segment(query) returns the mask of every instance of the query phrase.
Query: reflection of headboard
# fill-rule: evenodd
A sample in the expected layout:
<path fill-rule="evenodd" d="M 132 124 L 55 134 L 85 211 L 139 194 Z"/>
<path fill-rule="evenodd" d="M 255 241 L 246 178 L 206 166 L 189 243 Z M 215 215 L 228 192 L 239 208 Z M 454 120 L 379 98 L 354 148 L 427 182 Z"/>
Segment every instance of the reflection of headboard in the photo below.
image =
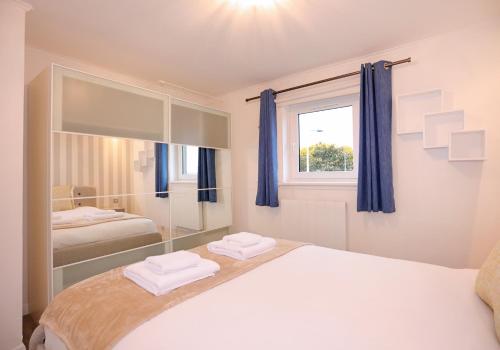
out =
<path fill-rule="evenodd" d="M 97 202 L 95 197 L 96 195 L 96 189 L 95 187 L 87 186 L 74 186 L 73 191 L 73 197 L 74 205 L 75 207 L 88 206 L 97 207 Z M 83 197 L 93 197 L 91 198 L 81 198 Z"/>

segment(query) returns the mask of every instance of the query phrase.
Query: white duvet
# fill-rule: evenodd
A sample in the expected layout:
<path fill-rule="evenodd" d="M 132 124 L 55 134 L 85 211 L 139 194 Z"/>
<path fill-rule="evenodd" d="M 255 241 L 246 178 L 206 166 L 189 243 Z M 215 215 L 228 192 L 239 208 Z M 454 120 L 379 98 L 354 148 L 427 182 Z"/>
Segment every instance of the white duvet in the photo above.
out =
<path fill-rule="evenodd" d="M 495 337 L 492 312 L 474 293 L 474 282 L 478 270 L 460 270 L 425 264 L 352 253 L 313 246 L 304 246 L 239 277 L 188 300 L 162 313 L 139 327 L 122 339 L 114 348 L 118 350 L 146 349 L 191 350 L 209 349 L 232 350 L 280 349 L 301 350 L 305 349 L 318 350 L 499 350 L 499 345 Z M 46 329 L 46 350 L 60 350 L 65 348 L 59 339 Z"/>
<path fill-rule="evenodd" d="M 58 249 L 83 244 L 93 243 L 97 242 L 125 237 L 131 235 L 150 233 L 158 232 L 155 223 L 151 220 L 134 214 L 124 213 L 115 213 L 119 215 L 116 221 L 111 221 L 85 226 L 52 230 L 53 244 L 53 249 Z M 90 207 L 84 207 L 61 212 L 56 212 L 53 214 L 57 219 L 66 221 L 69 223 L 80 220 L 84 215 L 93 214 L 92 209 L 98 209 Z"/>

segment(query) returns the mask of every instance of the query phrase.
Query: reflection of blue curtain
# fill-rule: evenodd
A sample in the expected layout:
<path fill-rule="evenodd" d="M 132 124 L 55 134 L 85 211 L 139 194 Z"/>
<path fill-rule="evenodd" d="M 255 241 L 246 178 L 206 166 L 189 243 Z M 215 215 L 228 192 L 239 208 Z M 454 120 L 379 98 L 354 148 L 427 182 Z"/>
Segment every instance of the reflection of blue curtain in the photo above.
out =
<path fill-rule="evenodd" d="M 198 147 L 198 163 L 197 186 L 199 190 L 198 193 L 198 202 L 217 202 L 217 193 L 215 189 L 216 187 L 216 180 L 215 157 L 215 149 L 206 148 Z M 203 190 L 201 189 L 212 188 L 211 190 Z"/>
<path fill-rule="evenodd" d="M 168 191 L 168 145 L 161 143 L 155 143 L 155 187 L 156 197 L 163 198 L 167 198 L 169 193 L 164 193 Z M 157 193 L 161 191 L 163 193 Z"/>
<path fill-rule="evenodd" d="M 391 69 L 383 67 L 385 62 L 379 61 L 373 65 L 367 64 L 361 66 L 360 101 L 359 166 L 357 200 L 357 210 L 361 211 L 390 213 L 395 212 L 395 206 L 393 185 L 391 140 L 392 102 Z"/>
<path fill-rule="evenodd" d="M 277 132 L 276 109 L 274 90 L 269 89 L 262 92 L 260 96 L 260 113 L 259 136 L 258 171 L 258 186 L 256 200 L 256 205 L 262 206 L 279 207 L 278 192 L 278 173 L 277 150 Z"/>

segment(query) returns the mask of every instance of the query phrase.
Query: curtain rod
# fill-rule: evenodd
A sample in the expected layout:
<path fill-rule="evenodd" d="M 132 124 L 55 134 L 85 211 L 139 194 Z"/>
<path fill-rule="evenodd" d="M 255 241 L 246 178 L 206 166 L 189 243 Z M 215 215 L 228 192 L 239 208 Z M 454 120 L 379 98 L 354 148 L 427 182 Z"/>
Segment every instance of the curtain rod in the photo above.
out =
<path fill-rule="evenodd" d="M 278 94 L 311 86 L 327 82 L 344 78 L 354 76 L 360 74 L 360 70 L 352 72 L 325 79 L 312 82 L 292 87 L 277 91 L 272 94 L 276 96 Z M 411 57 L 408 58 L 384 64 L 385 69 L 386 68 L 403 63 L 407 63 L 411 62 Z M 247 102 L 254 100 L 260 99 L 260 96 L 253 97 L 244 99 Z"/>

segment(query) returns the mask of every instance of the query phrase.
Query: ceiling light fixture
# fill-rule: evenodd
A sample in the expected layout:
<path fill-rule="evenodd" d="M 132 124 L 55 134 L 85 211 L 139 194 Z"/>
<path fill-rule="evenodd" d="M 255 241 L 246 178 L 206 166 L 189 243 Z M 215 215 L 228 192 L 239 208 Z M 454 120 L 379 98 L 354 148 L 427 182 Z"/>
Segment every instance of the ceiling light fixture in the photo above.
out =
<path fill-rule="evenodd" d="M 232 5 L 240 8 L 245 9 L 252 7 L 257 8 L 270 8 L 275 6 L 281 0 L 228 0 L 228 2 Z"/>

